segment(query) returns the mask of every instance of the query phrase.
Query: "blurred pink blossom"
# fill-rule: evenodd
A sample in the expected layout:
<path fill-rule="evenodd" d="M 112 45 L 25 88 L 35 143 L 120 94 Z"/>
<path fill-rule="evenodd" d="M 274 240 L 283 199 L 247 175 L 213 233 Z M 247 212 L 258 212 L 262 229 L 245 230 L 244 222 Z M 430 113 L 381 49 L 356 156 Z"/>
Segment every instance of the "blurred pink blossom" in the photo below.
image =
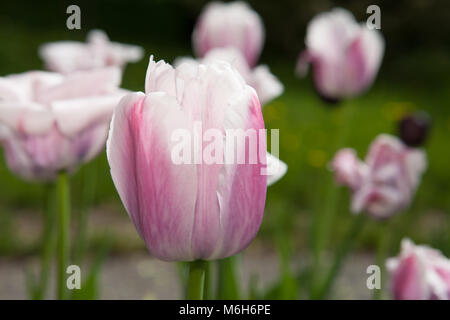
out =
<path fill-rule="evenodd" d="M 329 12 L 321 13 L 315 17 L 308 25 L 305 43 L 307 48 L 300 54 L 297 64 L 297 71 L 299 75 L 304 76 L 310 63 L 312 64 L 314 84 L 319 94 L 328 99 L 337 100 L 354 96 L 359 94 L 368 88 L 374 80 L 380 66 L 384 52 L 384 40 L 378 30 L 369 30 L 365 23 L 358 24 L 350 12 L 339 7 Z"/>
<path fill-rule="evenodd" d="M 419 149 L 408 148 L 397 137 L 381 134 L 372 143 L 364 163 L 358 159 L 354 150 L 350 149 L 341 149 L 335 156 L 332 162 L 332 168 L 335 173 L 335 178 L 338 183 L 349 187 L 352 192 L 352 212 L 359 212 L 364 210 L 374 217 L 381 218 L 386 218 L 397 212 L 407 208 L 412 200 L 422 174 L 427 166 L 425 153 Z"/>
<path fill-rule="evenodd" d="M 258 98 L 253 88 L 247 85 L 238 72 L 227 63 L 218 62 L 208 65 L 184 63 L 175 68 L 163 61 L 155 62 L 150 58 L 145 84 L 145 94 L 140 92 L 130 94 L 123 99 L 115 111 L 107 144 L 107 152 L 112 178 L 127 211 L 151 253 L 160 259 L 175 261 L 189 261 L 199 259 L 218 259 L 233 255 L 245 249 L 256 235 L 262 219 L 266 197 L 267 177 L 260 174 L 264 166 L 261 162 L 239 164 L 197 163 L 177 164 L 173 162 L 172 151 L 174 146 L 173 133 L 181 129 L 194 136 L 194 124 L 200 122 L 204 131 L 212 129 L 222 132 L 229 129 L 256 130 L 265 129 Z M 247 143 L 235 146 L 234 153 L 248 155 L 251 151 Z M 258 152 L 262 146 L 266 151 L 266 142 L 258 137 Z"/>
<path fill-rule="evenodd" d="M 216 48 L 233 47 L 241 51 L 249 66 L 253 67 L 257 64 L 264 42 L 264 26 L 261 17 L 245 2 L 238 1 L 230 3 L 213 2 L 206 5 L 201 14 L 196 24 L 193 34 L 193 46 L 197 56 L 202 57 L 210 50 Z"/>
<path fill-rule="evenodd" d="M 121 71 L 116 66 L 92 71 L 75 72 L 67 76 L 55 73 L 35 71 L 0 77 L 0 140 L 4 148 L 8 167 L 16 174 L 26 179 L 33 180 L 49 180 L 54 179 L 59 170 L 73 171 L 79 165 L 88 161 L 97 155 L 104 148 L 109 125 L 114 108 L 126 91 L 119 89 L 121 78 Z"/>
<path fill-rule="evenodd" d="M 41 46 L 39 50 L 40 57 L 44 60 L 45 65 L 48 70 L 63 73 L 100 68 L 110 66 L 114 66 L 122 68 L 129 62 L 138 62 L 143 56 L 143 49 L 138 46 L 111 42 L 105 32 L 98 30 L 93 30 L 88 33 L 86 43 L 74 41 L 63 41 L 48 43 Z"/>
<path fill-rule="evenodd" d="M 386 265 L 391 277 L 391 290 L 395 299 L 400 300 L 429 300 L 433 299 L 446 300 L 450 300 L 450 260 L 437 250 L 424 245 L 416 245 L 408 239 L 403 239 L 401 246 L 401 251 L 398 257 L 388 259 Z"/>

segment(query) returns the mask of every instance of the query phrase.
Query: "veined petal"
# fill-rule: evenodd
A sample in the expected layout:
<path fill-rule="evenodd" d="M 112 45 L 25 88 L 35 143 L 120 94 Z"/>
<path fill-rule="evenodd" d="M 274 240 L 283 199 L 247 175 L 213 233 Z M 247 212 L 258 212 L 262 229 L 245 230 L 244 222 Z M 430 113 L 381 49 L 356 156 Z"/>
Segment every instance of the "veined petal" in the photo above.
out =
<path fill-rule="evenodd" d="M 166 93 L 151 93 L 146 96 L 141 93 L 127 95 L 122 99 L 114 114 L 107 144 L 107 154 L 113 180 L 126 209 L 140 234 L 144 239 L 151 253 L 163 260 L 183 260 L 188 261 L 194 259 L 192 252 L 191 241 L 194 219 L 195 204 L 197 196 L 197 177 L 196 166 L 192 164 L 175 164 L 171 157 L 171 151 L 175 142 L 171 140 L 173 132 L 178 129 L 183 129 L 190 133 L 191 125 L 186 119 L 175 99 Z"/>

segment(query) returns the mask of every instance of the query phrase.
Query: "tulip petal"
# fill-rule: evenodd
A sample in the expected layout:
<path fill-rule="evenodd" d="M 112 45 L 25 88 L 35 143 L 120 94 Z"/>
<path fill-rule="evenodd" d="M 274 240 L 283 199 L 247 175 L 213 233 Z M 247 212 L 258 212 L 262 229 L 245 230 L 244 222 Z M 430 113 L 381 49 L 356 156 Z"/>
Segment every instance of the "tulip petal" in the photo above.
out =
<path fill-rule="evenodd" d="M 126 95 L 129 92 L 125 90 L 117 90 L 115 93 L 106 95 L 88 97 L 54 101 L 51 105 L 54 114 L 59 128 L 64 135 L 73 136 L 89 126 L 98 122 L 108 122 L 115 108 L 122 97 Z"/>
<path fill-rule="evenodd" d="M 287 171 L 287 167 L 286 163 L 285 163 L 276 157 L 267 152 L 267 185 L 269 186 L 273 184 L 283 177 L 286 173 Z"/>
<path fill-rule="evenodd" d="M 51 86 L 39 91 L 36 98 L 37 101 L 47 104 L 59 100 L 67 100 L 73 98 L 86 97 L 107 94 L 115 92 L 121 81 L 121 70 L 116 67 L 110 67 L 89 71 L 79 71 L 67 75 L 61 83 Z"/>
<path fill-rule="evenodd" d="M 261 104 L 264 105 L 276 98 L 282 94 L 284 90 L 282 83 L 271 73 L 267 65 L 262 65 L 255 68 L 252 73 L 252 81 L 250 84 L 256 91 L 258 95 Z"/>
<path fill-rule="evenodd" d="M 183 260 L 188 261 L 194 259 L 192 252 L 192 236 L 194 221 L 194 212 L 197 195 L 197 177 L 196 166 L 191 164 L 178 165 L 173 163 L 171 156 L 172 145 L 171 136 L 176 129 L 190 130 L 191 126 L 180 109 L 175 99 L 167 94 L 157 92 L 145 96 L 141 93 L 131 94 L 122 99 L 114 115 L 107 144 L 107 154 L 113 180 L 126 209 L 140 234 L 144 239 L 151 253 L 163 260 Z"/>

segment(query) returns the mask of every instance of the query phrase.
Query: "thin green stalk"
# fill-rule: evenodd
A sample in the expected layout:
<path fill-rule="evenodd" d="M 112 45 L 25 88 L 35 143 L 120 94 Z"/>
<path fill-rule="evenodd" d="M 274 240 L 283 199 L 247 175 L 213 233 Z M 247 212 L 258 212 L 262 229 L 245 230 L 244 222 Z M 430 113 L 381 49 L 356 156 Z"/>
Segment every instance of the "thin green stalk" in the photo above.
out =
<path fill-rule="evenodd" d="M 42 241 L 41 262 L 41 269 L 39 283 L 38 287 L 34 293 L 33 291 L 33 299 L 38 300 L 43 299 L 47 288 L 55 245 L 56 235 L 54 231 L 55 217 L 55 201 L 56 189 L 54 184 L 49 184 L 45 186 L 44 196 L 45 200 L 44 211 L 44 228 Z"/>
<path fill-rule="evenodd" d="M 212 270 L 211 269 L 212 262 L 210 261 L 205 261 L 206 263 L 205 277 L 204 286 L 204 300 L 208 300 L 212 299 L 212 295 L 211 284 L 212 280 L 211 273 Z"/>
<path fill-rule="evenodd" d="M 354 218 L 351 226 L 343 241 L 339 247 L 335 256 L 333 264 L 329 270 L 325 278 L 318 290 L 314 292 L 312 298 L 315 299 L 322 299 L 326 297 L 328 293 L 332 286 L 337 274 L 339 273 L 342 263 L 347 255 L 351 249 L 357 238 L 364 226 L 366 219 L 365 215 L 361 213 L 361 214 Z"/>
<path fill-rule="evenodd" d="M 382 222 L 381 231 L 378 235 L 377 247 L 376 252 L 376 258 L 377 264 L 380 269 L 380 277 L 381 281 L 380 285 L 380 289 L 375 289 L 373 293 L 373 297 L 376 301 L 382 299 L 383 289 L 384 285 L 385 269 L 385 262 L 389 248 L 390 241 L 390 237 L 389 222 Z"/>
<path fill-rule="evenodd" d="M 315 217 L 313 223 L 313 265 L 311 269 L 311 293 L 317 290 L 318 283 L 322 277 L 321 255 L 329 240 L 331 228 L 334 222 L 334 218 L 336 214 L 339 203 L 340 190 L 336 185 L 331 174 L 328 174 L 326 182 L 326 196 L 323 209 Z M 345 146 L 351 131 L 351 124 L 354 110 L 352 105 L 349 103 L 341 108 L 343 108 L 342 120 L 339 128 L 337 129 L 334 152 Z"/>
<path fill-rule="evenodd" d="M 83 188 L 80 211 L 78 216 L 77 231 L 77 235 L 75 239 L 74 249 L 73 255 L 75 264 L 81 264 L 85 254 L 87 245 L 87 230 L 90 206 L 91 206 L 95 196 L 96 185 L 97 179 L 97 167 L 93 162 L 92 167 L 88 166 L 85 169 L 83 177 Z"/>
<path fill-rule="evenodd" d="M 218 266 L 218 276 L 217 295 L 217 299 L 224 300 L 235 300 L 240 299 L 240 292 L 238 283 L 237 279 L 236 268 L 237 257 L 235 256 L 222 259 L 217 262 Z"/>
<path fill-rule="evenodd" d="M 206 262 L 202 260 L 197 260 L 189 263 L 189 273 L 187 293 L 187 300 L 203 300 L 204 298 L 205 275 L 206 271 Z"/>
<path fill-rule="evenodd" d="M 67 299 L 66 274 L 66 270 L 69 260 L 69 254 L 70 210 L 70 198 L 69 183 L 67 173 L 63 171 L 58 174 L 57 184 L 58 206 L 58 226 L 59 230 L 58 239 L 58 261 L 57 284 L 57 299 Z"/>

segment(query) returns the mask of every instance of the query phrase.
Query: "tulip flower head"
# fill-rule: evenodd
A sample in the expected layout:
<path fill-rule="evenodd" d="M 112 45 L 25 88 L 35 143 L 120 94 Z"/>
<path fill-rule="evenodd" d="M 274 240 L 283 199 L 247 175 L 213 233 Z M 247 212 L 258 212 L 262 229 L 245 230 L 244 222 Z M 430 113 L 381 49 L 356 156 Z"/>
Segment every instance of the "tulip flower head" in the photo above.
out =
<path fill-rule="evenodd" d="M 409 148 L 396 137 L 384 134 L 378 136 L 372 143 L 365 162 L 358 160 L 355 150 L 346 148 L 338 151 L 332 162 L 332 166 L 337 183 L 348 186 L 352 193 L 352 211 L 356 213 L 364 210 L 373 217 L 380 218 L 386 218 L 408 207 L 418 186 L 422 174 L 426 168 L 426 155 L 422 150 Z"/>
<path fill-rule="evenodd" d="M 143 56 L 143 52 L 142 48 L 138 46 L 111 42 L 105 32 L 98 30 L 91 30 L 88 34 L 86 43 L 74 41 L 63 41 L 48 43 L 41 46 L 39 50 L 39 54 L 44 61 L 46 68 L 51 71 L 62 73 L 68 73 L 81 70 L 88 70 L 110 66 L 115 66 L 123 69 L 128 62 L 138 62 Z"/>
<path fill-rule="evenodd" d="M 264 27 L 261 17 L 244 2 L 237 1 L 232 3 L 215 2 L 209 3 L 202 12 L 196 24 L 192 37 L 194 49 L 198 57 L 203 57 L 210 50 L 216 48 L 233 47 L 239 50 L 245 58 L 249 66 L 255 66 L 259 58 L 264 42 Z"/>
<path fill-rule="evenodd" d="M 217 140 L 212 135 L 195 143 L 206 151 L 211 140 L 220 144 L 229 140 L 220 135 L 229 130 L 264 130 L 264 124 L 258 98 L 253 88 L 247 85 L 238 72 L 227 63 L 219 62 L 207 65 L 184 63 L 174 68 L 163 61 L 155 62 L 152 57 L 148 67 L 144 93 L 138 92 L 124 97 L 115 111 L 107 144 L 107 154 L 114 183 L 130 217 L 151 253 L 162 260 L 175 261 L 190 261 L 200 259 L 218 259 L 236 254 L 248 246 L 258 231 L 263 215 L 267 185 L 267 177 L 261 173 L 266 161 L 253 163 L 208 162 L 200 156 L 199 161 L 175 162 L 174 151 L 181 146 L 185 152 L 195 155 L 198 149 L 179 132 L 196 137 L 198 127 L 204 132 L 213 132 L 221 137 Z M 249 144 L 236 144 L 232 151 L 247 158 L 254 152 L 262 153 L 266 160 L 266 149 L 265 140 L 256 135 L 258 148 L 251 149 Z M 214 152 L 222 160 L 230 150 L 223 148 Z M 178 160 L 178 151 L 175 156 Z"/>
<path fill-rule="evenodd" d="M 378 30 L 369 30 L 365 23 L 358 24 L 351 13 L 341 8 L 337 8 L 329 12 L 318 14 L 308 25 L 305 43 L 307 48 L 300 54 L 297 64 L 297 73 L 301 76 L 305 76 L 309 64 L 312 64 L 314 85 L 319 94 L 327 100 L 334 101 L 355 96 L 366 90 L 373 82 L 380 66 L 384 51 L 384 40 Z"/>
<path fill-rule="evenodd" d="M 87 162 L 98 154 L 104 147 L 113 110 L 125 91 L 118 88 L 121 78 L 121 71 L 117 68 L 112 67 L 93 71 L 77 72 L 66 76 L 59 74 L 47 72 L 33 71 L 15 75 L 0 77 L 0 140 L 4 148 L 7 164 L 11 171 L 28 180 L 51 180 L 55 178 L 58 172 L 62 170 L 73 171 L 81 164 Z"/>
<path fill-rule="evenodd" d="M 175 61 L 175 65 L 188 62 L 193 63 L 209 64 L 217 60 L 220 61 L 225 61 L 229 63 L 239 72 L 246 82 L 249 85 L 254 88 L 258 95 L 259 101 L 263 106 L 283 93 L 284 88 L 281 82 L 271 73 L 267 65 L 261 65 L 251 69 L 241 52 L 235 48 L 229 47 L 227 48 L 218 48 L 210 50 L 203 58 L 197 60 L 190 58 L 179 58 Z"/>
<path fill-rule="evenodd" d="M 395 299 L 400 300 L 450 300 L 450 260 L 437 250 L 424 245 L 415 245 L 410 239 L 403 239 L 401 246 L 401 251 L 398 257 L 388 259 L 386 265 L 391 277 L 391 290 Z"/>

